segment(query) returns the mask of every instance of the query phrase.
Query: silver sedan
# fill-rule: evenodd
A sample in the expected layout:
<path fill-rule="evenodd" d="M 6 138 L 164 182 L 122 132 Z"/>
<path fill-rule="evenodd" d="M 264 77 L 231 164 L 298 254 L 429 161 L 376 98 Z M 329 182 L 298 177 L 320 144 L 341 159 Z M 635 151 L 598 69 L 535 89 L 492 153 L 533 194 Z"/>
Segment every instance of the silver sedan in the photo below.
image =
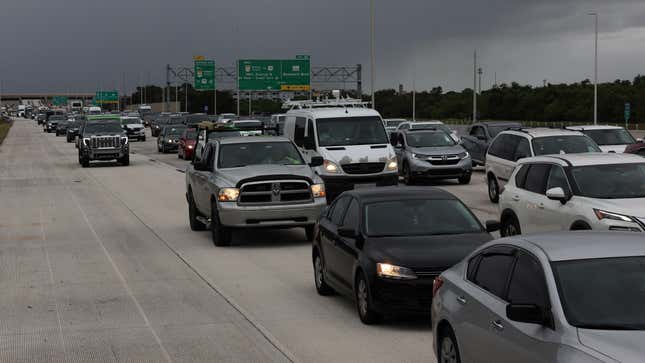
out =
<path fill-rule="evenodd" d="M 581 232 L 564 232 L 552 234 L 526 236 L 496 240 L 479 248 L 463 261 L 446 271 L 436 279 L 433 288 L 432 319 L 434 337 L 433 346 L 439 362 L 644 362 L 645 351 L 645 238 L 639 233 Z"/>

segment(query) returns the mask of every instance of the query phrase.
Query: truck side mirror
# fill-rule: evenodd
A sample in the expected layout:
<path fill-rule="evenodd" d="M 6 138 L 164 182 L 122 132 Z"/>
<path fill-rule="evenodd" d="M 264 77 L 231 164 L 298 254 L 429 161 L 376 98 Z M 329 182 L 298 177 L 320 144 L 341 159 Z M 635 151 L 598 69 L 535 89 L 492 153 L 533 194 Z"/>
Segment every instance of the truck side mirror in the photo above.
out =
<path fill-rule="evenodd" d="M 310 167 L 315 167 L 322 166 L 324 162 L 324 158 L 320 156 L 313 156 L 309 164 Z"/>

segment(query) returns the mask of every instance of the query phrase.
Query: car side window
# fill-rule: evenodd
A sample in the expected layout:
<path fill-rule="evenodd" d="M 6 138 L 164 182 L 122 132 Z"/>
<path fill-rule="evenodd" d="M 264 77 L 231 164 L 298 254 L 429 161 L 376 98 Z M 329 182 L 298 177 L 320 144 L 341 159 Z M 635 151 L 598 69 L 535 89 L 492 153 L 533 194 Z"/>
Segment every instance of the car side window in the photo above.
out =
<path fill-rule="evenodd" d="M 522 138 L 516 135 L 507 134 L 509 135 L 504 135 L 504 142 L 502 146 L 502 151 L 500 157 L 506 160 L 510 160 L 515 161 L 514 156 L 515 156 L 515 152 L 518 147 L 519 143 Z"/>
<path fill-rule="evenodd" d="M 521 165 L 520 169 L 517 173 L 515 177 L 515 183 L 518 188 L 524 188 L 528 172 L 530 168 L 530 164 L 523 164 L 525 165 Z"/>
<path fill-rule="evenodd" d="M 304 146 L 305 140 L 305 138 L 306 118 L 302 117 L 296 117 L 294 133 L 294 142 L 297 146 L 302 147 Z"/>
<path fill-rule="evenodd" d="M 330 219 L 332 223 L 338 226 L 342 224 L 343 219 L 346 210 L 349 203 L 350 199 L 349 197 L 342 197 L 336 201 L 333 206 L 333 210 L 331 212 Z"/>
<path fill-rule="evenodd" d="M 538 260 L 534 257 L 526 253 L 521 252 L 518 257 L 514 270 L 511 277 L 508 292 L 508 302 L 515 304 L 533 304 L 542 307 L 547 307 L 549 304 L 548 291 L 547 293 L 545 278 L 543 270 Z"/>
<path fill-rule="evenodd" d="M 509 252 L 489 252 L 483 254 L 477 268 L 477 270 L 474 276 L 473 282 L 485 290 L 498 297 L 504 299 L 506 286 L 511 268 L 515 258 L 515 256 Z"/>
<path fill-rule="evenodd" d="M 359 205 L 356 199 L 352 198 L 351 202 L 348 208 L 344 218 L 342 226 L 345 227 L 350 227 L 354 229 L 354 230 L 358 230 L 359 226 Z"/>
<path fill-rule="evenodd" d="M 507 140 L 505 135 L 498 135 L 493 141 L 489 148 L 488 153 L 489 154 L 493 156 L 499 157 L 503 157 L 503 152 L 504 144 Z"/>
<path fill-rule="evenodd" d="M 528 171 L 525 184 L 524 189 L 528 191 L 540 194 L 545 194 L 546 190 L 546 183 L 549 171 L 550 171 L 550 165 L 544 164 L 533 164 Z"/>
<path fill-rule="evenodd" d="M 557 165 L 553 165 L 550 170 L 549 176 L 548 178 L 546 190 L 558 187 L 562 188 L 565 192 L 569 191 L 569 185 L 566 176 L 562 167 Z"/>
<path fill-rule="evenodd" d="M 513 160 L 516 161 L 523 158 L 530 157 L 531 155 L 530 145 L 527 139 L 522 137 L 520 137 L 517 145 L 514 152 Z"/>
<path fill-rule="evenodd" d="M 471 135 L 475 137 L 482 137 L 480 136 L 486 137 L 486 135 L 485 131 L 482 127 L 478 126 L 473 126 L 473 127 L 470 132 L 470 136 Z"/>

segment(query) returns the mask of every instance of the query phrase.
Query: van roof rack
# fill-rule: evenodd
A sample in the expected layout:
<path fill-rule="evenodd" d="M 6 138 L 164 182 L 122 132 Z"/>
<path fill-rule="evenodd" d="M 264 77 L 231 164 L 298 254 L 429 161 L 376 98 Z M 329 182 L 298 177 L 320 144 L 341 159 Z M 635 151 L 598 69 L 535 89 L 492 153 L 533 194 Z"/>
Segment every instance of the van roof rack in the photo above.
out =
<path fill-rule="evenodd" d="M 289 100 L 283 103 L 282 108 L 287 110 L 302 109 L 325 108 L 335 107 L 342 108 L 368 108 L 370 103 L 358 99 L 344 98 L 340 98 L 338 99 L 308 100 L 296 101 Z"/>

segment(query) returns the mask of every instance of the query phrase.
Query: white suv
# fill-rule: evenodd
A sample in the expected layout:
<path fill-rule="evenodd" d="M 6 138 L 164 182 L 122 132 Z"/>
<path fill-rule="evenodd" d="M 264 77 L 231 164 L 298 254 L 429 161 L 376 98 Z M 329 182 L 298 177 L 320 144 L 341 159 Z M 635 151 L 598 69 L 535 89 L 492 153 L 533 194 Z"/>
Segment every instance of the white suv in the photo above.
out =
<path fill-rule="evenodd" d="M 564 230 L 603 230 L 645 232 L 645 161 L 641 156 L 628 154 L 600 153 L 556 155 L 530 158 L 520 161 L 504 190 L 500 195 L 501 231 L 502 236 Z"/>
<path fill-rule="evenodd" d="M 599 125 L 590 125 L 586 126 L 575 126 L 567 127 L 567 129 L 581 132 L 593 139 L 599 146 L 603 152 L 610 152 L 623 153 L 628 146 L 637 142 L 631 134 L 624 128 L 619 126 Z"/>
<path fill-rule="evenodd" d="M 551 154 L 561 154 L 595 152 L 601 152 L 601 150 L 593 140 L 579 132 L 559 129 L 541 128 L 528 129 L 509 130 L 499 133 L 489 146 L 486 156 L 485 163 L 488 186 L 488 192 L 489 198 L 493 203 L 497 203 L 499 199 L 500 185 L 503 186 L 509 179 L 519 159 L 530 157 Z"/>

